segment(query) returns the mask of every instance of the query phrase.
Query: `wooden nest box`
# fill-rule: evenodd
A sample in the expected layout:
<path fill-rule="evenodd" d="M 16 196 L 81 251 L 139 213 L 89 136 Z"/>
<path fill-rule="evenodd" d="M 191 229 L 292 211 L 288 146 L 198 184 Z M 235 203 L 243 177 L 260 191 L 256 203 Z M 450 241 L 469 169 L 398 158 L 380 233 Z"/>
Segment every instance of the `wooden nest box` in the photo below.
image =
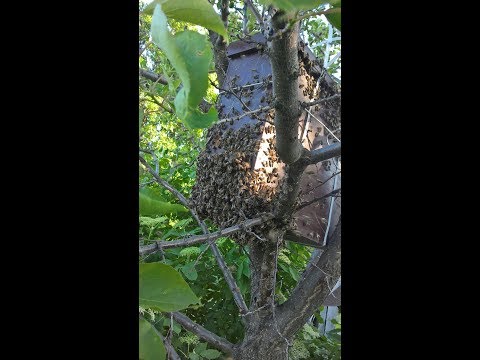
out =
<path fill-rule="evenodd" d="M 197 166 L 197 180 L 192 192 L 191 200 L 201 217 L 211 219 L 217 226 L 228 227 L 264 212 L 270 212 L 273 208 L 272 200 L 283 184 L 284 165 L 277 156 L 275 146 L 274 110 L 269 107 L 273 97 L 271 64 L 265 50 L 267 45 L 263 35 L 257 34 L 249 38 L 231 43 L 227 49 L 229 63 L 217 106 L 220 121 L 208 130 L 206 148 L 199 156 Z M 312 203 L 295 212 L 289 240 L 316 247 L 323 245 L 327 237 L 333 233 L 340 215 L 340 197 L 328 195 L 340 188 L 340 163 L 337 158 L 308 167 L 302 177 L 300 197 L 298 205 Z M 319 148 L 340 140 L 340 98 L 336 97 L 302 112 L 299 120 L 299 136 L 304 147 L 310 150 Z M 300 68 L 298 96 L 301 101 L 308 102 L 316 99 L 329 97 L 339 93 L 337 84 L 320 65 L 310 49 L 300 42 L 298 55 Z M 271 224 L 267 223 L 233 235 L 235 241 L 245 244 L 249 241 L 260 241 Z M 330 296 L 330 300 L 325 305 L 339 305 L 339 299 Z M 320 201 L 312 201 L 323 197 Z"/>

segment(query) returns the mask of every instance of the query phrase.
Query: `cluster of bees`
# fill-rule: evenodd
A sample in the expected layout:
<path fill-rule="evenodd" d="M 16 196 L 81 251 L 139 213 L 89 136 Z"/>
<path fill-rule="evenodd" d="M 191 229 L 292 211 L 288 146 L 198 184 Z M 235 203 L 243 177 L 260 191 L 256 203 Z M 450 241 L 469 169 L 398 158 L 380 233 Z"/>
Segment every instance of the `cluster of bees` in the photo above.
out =
<path fill-rule="evenodd" d="M 314 98 L 316 83 L 316 81 L 314 77 L 308 74 L 306 67 L 304 62 L 299 61 L 299 72 L 300 80 L 299 78 L 300 85 L 299 83 L 299 88 L 302 89 L 303 95 L 304 97 L 308 97 L 310 100 Z"/>
<path fill-rule="evenodd" d="M 205 150 L 200 154 L 197 164 L 197 178 L 190 197 L 191 204 L 202 218 L 208 218 L 221 228 L 234 225 L 248 218 L 254 217 L 261 213 L 272 211 L 272 201 L 275 196 L 279 183 L 279 159 L 275 150 L 275 136 L 266 137 L 265 134 L 272 134 L 273 126 L 260 122 L 245 125 L 234 132 L 231 128 L 223 129 L 222 124 L 216 125 L 209 129 L 207 136 L 210 140 Z M 247 232 L 238 232 L 230 237 L 244 245 L 253 236 Z M 263 230 L 269 228 L 268 223 L 251 229 L 259 236 L 265 236 Z"/>

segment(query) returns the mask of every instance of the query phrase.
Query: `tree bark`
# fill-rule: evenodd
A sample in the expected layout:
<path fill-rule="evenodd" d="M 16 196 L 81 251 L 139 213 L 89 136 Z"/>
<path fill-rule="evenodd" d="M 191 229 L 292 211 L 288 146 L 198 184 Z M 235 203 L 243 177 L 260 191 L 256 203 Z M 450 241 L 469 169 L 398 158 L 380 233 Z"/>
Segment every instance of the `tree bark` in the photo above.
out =
<path fill-rule="evenodd" d="M 250 336 L 247 336 L 240 346 L 236 350 L 233 355 L 234 360 L 288 360 L 288 347 L 286 341 L 277 334 L 276 336 L 271 330 L 271 325 L 270 328 L 266 327 L 262 329 L 263 331 Z"/>

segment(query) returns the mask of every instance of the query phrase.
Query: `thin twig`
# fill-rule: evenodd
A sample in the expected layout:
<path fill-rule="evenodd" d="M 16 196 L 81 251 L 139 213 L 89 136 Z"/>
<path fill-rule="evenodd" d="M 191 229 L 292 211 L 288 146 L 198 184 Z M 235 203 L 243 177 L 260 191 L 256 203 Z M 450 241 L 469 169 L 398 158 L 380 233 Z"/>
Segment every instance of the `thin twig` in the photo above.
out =
<path fill-rule="evenodd" d="M 256 19 L 261 29 L 264 29 L 264 23 L 262 17 L 259 12 L 257 8 L 255 7 L 251 1 L 252 0 L 244 0 L 245 4 L 250 8 Z"/>
<path fill-rule="evenodd" d="M 318 16 L 327 14 L 332 13 L 341 13 L 341 8 L 331 8 L 327 10 L 317 11 L 305 14 L 301 16 L 296 18 L 295 21 L 299 21 L 309 17 Z"/>
<path fill-rule="evenodd" d="M 315 119 L 322 124 L 325 129 L 339 142 L 341 141 L 334 133 L 322 120 L 318 118 L 310 112 L 309 108 L 305 109 L 306 112 Z M 327 135 L 327 142 L 328 140 L 328 133 Z"/>
<path fill-rule="evenodd" d="M 331 196 L 335 196 L 337 193 L 341 191 L 341 188 L 340 188 L 332 191 L 327 194 L 317 198 L 315 198 L 309 201 L 304 202 L 300 204 L 296 207 L 295 211 L 298 211 L 305 207 L 310 205 L 323 199 Z"/>
<path fill-rule="evenodd" d="M 241 230 L 258 225 L 273 218 L 273 214 L 266 214 L 262 216 L 252 219 L 248 219 L 236 225 L 211 233 L 193 236 L 182 239 L 171 241 L 165 241 L 157 240 L 154 244 L 143 246 L 139 248 L 139 255 L 145 255 L 149 253 L 154 252 L 160 249 L 165 249 L 185 246 L 189 246 L 211 240 L 215 240 L 221 237 L 226 236 Z"/>
<path fill-rule="evenodd" d="M 301 105 L 304 108 L 308 108 L 312 106 L 317 105 L 330 100 L 341 97 L 341 94 L 336 94 L 325 98 L 319 99 L 309 102 L 302 102 Z"/>
<path fill-rule="evenodd" d="M 228 354 L 232 354 L 235 345 L 231 343 L 225 339 L 211 332 L 200 325 L 196 323 L 189 318 L 183 314 L 178 312 L 166 313 L 172 315 L 175 320 L 187 330 L 190 331 L 216 348 Z"/>
<path fill-rule="evenodd" d="M 247 109 L 247 111 L 251 112 L 252 110 L 245 104 L 241 98 L 241 96 L 237 95 L 234 91 L 222 88 L 217 86 L 213 81 L 209 79 L 210 80 L 210 84 L 220 91 L 222 91 L 231 94 L 237 98 L 240 102 L 242 104 L 243 108 Z"/>
<path fill-rule="evenodd" d="M 314 187 L 308 190 L 305 194 L 306 195 L 312 192 L 318 188 L 324 185 L 329 181 L 335 177 L 335 176 L 340 174 L 341 172 L 342 171 L 337 171 L 339 172 L 336 172 L 327 179 Z"/>
<path fill-rule="evenodd" d="M 262 112 L 271 109 L 271 107 L 269 106 L 263 106 L 265 107 L 257 108 L 259 109 L 249 111 L 237 116 L 231 118 L 227 118 L 221 119 L 215 124 L 219 124 L 225 122 L 237 120 L 243 118 L 241 117 L 247 116 L 258 112 Z M 265 119 L 261 121 L 265 121 L 273 125 L 274 123 L 271 121 Z"/>
<path fill-rule="evenodd" d="M 140 67 L 139 72 L 139 74 L 143 77 L 149 80 L 160 83 L 164 85 L 168 85 L 168 82 L 166 78 L 155 73 L 149 70 L 141 69 Z"/>
<path fill-rule="evenodd" d="M 151 101 L 166 111 L 172 114 L 174 114 L 174 112 L 173 110 L 168 108 L 157 100 L 152 94 L 147 94 L 151 99 Z"/>

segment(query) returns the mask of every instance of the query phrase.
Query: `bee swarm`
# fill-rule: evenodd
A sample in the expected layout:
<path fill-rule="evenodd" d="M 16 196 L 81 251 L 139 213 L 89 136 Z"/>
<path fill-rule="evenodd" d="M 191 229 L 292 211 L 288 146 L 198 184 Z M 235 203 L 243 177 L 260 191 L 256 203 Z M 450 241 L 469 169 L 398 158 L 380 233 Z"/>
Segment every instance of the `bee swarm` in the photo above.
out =
<path fill-rule="evenodd" d="M 198 159 L 196 183 L 192 189 L 191 202 L 201 217 L 210 219 L 218 226 L 222 228 L 234 225 L 248 218 L 254 217 L 263 212 L 271 211 L 272 201 L 276 193 L 279 182 L 279 161 L 275 149 L 275 139 L 273 135 L 273 126 L 259 122 L 248 124 L 234 131 L 230 128 L 226 129 L 225 124 L 214 125 L 208 132 L 209 143 Z M 229 236 L 236 241 L 245 244 L 251 236 L 243 231 Z M 269 224 L 263 224 L 252 229 L 258 236 L 266 235 L 262 230 L 266 230 Z"/>

